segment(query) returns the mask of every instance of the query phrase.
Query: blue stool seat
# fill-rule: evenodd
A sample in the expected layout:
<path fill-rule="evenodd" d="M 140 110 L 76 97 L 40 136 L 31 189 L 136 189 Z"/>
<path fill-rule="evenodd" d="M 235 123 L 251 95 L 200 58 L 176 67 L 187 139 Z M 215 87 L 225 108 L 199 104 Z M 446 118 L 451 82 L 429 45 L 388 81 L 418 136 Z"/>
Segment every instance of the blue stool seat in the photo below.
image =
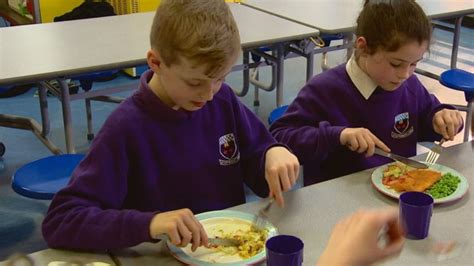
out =
<path fill-rule="evenodd" d="M 14 174 L 12 180 L 12 187 L 14 191 L 23 196 L 36 199 L 52 199 L 55 193 L 67 185 L 71 176 L 72 172 L 85 155 L 79 154 L 65 154 L 51 156 L 34 161 L 27 164 L 18 169 Z"/>
<path fill-rule="evenodd" d="M 445 86 L 452 89 L 464 92 L 466 101 L 467 101 L 467 106 L 462 106 L 465 110 L 467 114 L 466 117 L 464 139 L 464 141 L 468 141 L 469 137 L 469 131 L 471 126 L 472 116 L 472 105 L 474 98 L 474 74 L 460 69 L 451 69 L 443 72 L 440 76 L 440 83 Z"/>
<path fill-rule="evenodd" d="M 268 118 L 268 124 L 270 125 L 279 118 L 285 113 L 288 107 L 288 105 L 284 105 L 274 109 L 270 114 Z"/>
<path fill-rule="evenodd" d="M 445 71 L 441 74 L 440 79 L 440 81 L 443 85 L 453 89 L 468 92 L 474 93 L 474 74 L 460 69 L 451 69 L 446 71 Z"/>

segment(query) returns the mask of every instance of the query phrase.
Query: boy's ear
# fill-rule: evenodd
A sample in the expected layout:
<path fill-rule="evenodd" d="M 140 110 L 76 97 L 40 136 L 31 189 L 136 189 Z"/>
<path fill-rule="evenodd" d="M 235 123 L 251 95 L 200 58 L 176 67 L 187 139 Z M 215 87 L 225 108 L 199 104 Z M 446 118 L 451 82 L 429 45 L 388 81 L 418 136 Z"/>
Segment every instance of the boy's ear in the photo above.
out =
<path fill-rule="evenodd" d="M 158 52 L 157 52 L 152 49 L 150 49 L 147 53 L 147 63 L 151 70 L 157 74 L 160 72 L 161 67 L 163 63 L 161 58 Z"/>
<path fill-rule="evenodd" d="M 366 38 L 361 36 L 362 37 L 358 37 L 355 42 L 355 48 L 361 52 L 359 53 L 367 53 L 368 51 L 367 41 Z"/>

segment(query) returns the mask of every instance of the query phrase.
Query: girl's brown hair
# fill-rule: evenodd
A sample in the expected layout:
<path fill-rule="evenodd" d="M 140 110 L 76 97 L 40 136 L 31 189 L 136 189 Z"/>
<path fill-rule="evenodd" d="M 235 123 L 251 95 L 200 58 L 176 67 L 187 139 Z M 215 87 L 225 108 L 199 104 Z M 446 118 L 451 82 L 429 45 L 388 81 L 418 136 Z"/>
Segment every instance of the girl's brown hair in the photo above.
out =
<path fill-rule="evenodd" d="M 357 19 L 357 27 L 355 32 L 357 37 L 365 37 L 368 49 L 365 52 L 369 54 L 373 54 L 380 49 L 389 52 L 395 51 L 408 42 L 416 41 L 421 45 L 425 40 L 429 43 L 431 39 L 432 29 L 430 21 L 425 14 L 421 7 L 413 0 L 366 0 L 363 9 Z"/>
<path fill-rule="evenodd" d="M 159 52 L 165 64 L 169 66 L 179 62 L 180 56 L 189 59 L 195 65 L 203 64 L 207 66 L 206 74 L 211 77 L 221 70 L 240 50 L 240 39 L 238 29 L 231 12 L 224 0 L 202 0 L 198 1 L 184 0 L 162 0 L 159 7 L 156 12 L 153 22 L 150 35 L 150 43 L 152 48 Z"/>

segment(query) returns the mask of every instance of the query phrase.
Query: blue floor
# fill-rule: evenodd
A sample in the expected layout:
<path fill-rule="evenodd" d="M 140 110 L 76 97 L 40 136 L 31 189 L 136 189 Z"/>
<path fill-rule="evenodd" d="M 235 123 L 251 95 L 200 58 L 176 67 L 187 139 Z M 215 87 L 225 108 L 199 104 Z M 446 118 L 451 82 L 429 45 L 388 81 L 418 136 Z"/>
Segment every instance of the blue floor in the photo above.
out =
<path fill-rule="evenodd" d="M 0 141 L 6 145 L 6 153 L 0 161 L 0 262 L 9 255 L 15 252 L 29 253 L 46 248 L 40 232 L 40 225 L 50 201 L 31 200 L 18 195 L 11 190 L 10 185 L 11 177 L 15 170 L 29 162 L 51 155 L 50 151 L 29 131 L 0 127 Z M 40 122 L 39 106 L 35 88 L 26 93 L 12 98 L 0 98 L 0 113 L 4 113 L 32 117 Z M 305 61 L 299 57 L 285 61 L 284 104 L 290 103 L 305 82 Z M 432 54 L 423 64 L 428 67 L 440 69 L 446 69 L 449 65 L 449 47 L 444 47 L 451 42 L 452 34 L 439 30 L 435 30 Z M 74 138 L 77 152 L 86 152 L 90 144 L 86 137 L 87 131 L 84 101 L 80 100 L 72 103 Z M 51 125 L 50 139 L 63 150 L 65 150 L 64 135 L 61 106 L 57 99 L 50 97 L 48 102 Z M 269 112 L 275 108 L 275 92 L 260 92 L 260 107 L 253 107 L 253 87 L 246 96 L 240 99 L 257 114 L 266 125 Z M 474 30 L 463 28 L 459 57 L 460 67 L 472 71 L 474 67 L 474 46 L 473 42 Z M 118 106 L 110 103 L 93 102 L 93 120 L 95 133 L 99 129 L 108 115 Z M 125 83 L 136 84 L 138 79 L 131 78 L 122 73 L 113 81 L 94 84 L 94 90 L 103 87 L 112 87 L 116 85 Z M 241 89 L 242 79 L 240 71 L 230 74 L 226 81 L 236 90 Z M 344 62 L 345 51 L 329 53 L 329 64 L 333 66 Z M 320 56 L 316 55 L 315 60 L 315 73 L 320 72 Z M 261 70 L 263 80 L 269 79 L 269 68 Z M 132 92 L 127 92 L 116 95 L 125 97 Z M 249 194 L 249 201 L 255 198 Z"/>

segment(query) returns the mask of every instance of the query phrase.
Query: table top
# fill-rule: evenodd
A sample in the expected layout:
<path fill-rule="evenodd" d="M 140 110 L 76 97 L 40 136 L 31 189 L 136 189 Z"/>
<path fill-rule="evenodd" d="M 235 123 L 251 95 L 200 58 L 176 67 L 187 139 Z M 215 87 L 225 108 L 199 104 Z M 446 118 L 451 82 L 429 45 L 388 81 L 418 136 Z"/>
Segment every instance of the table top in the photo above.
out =
<path fill-rule="evenodd" d="M 356 1 L 352 0 L 320 0 L 316 1 L 312 0 L 244 0 L 243 4 L 253 7 L 259 10 L 297 22 L 308 26 L 317 28 L 323 33 L 327 33 L 331 34 L 343 32 L 352 32 L 355 26 L 356 19 L 362 7 L 364 1 L 360 0 Z M 470 0 L 418 0 L 417 2 L 422 6 L 426 13 L 431 18 L 448 18 L 466 14 L 470 14 L 474 13 L 474 1 Z"/>
<path fill-rule="evenodd" d="M 286 208 L 282 209 L 275 207 L 271 208 L 268 214 L 268 218 L 278 229 L 280 234 L 295 235 L 302 239 L 305 245 L 304 258 L 304 265 L 314 265 L 324 249 L 333 226 L 341 219 L 361 208 L 379 208 L 389 206 L 397 207 L 397 200 L 386 197 L 373 188 L 370 180 L 373 169 L 370 169 L 285 193 Z M 474 259 L 474 229 L 471 224 L 474 219 L 474 205 L 471 194 L 474 178 L 474 140 L 446 148 L 439 158 L 438 163 L 454 169 L 466 177 L 471 187 L 465 196 L 458 201 L 447 204 L 435 205 L 431 222 L 429 236 L 423 240 L 407 240 L 404 248 L 399 257 L 380 263 L 380 265 L 470 265 Z M 137 246 L 121 250 L 113 250 L 110 254 L 123 265 L 182 265 L 169 252 L 163 243 L 144 243 Z M 116 265 L 108 254 L 78 252 L 53 249 L 47 249 L 28 255 L 39 265 L 45 265 L 52 261 L 72 261 L 95 265 L 105 265 L 98 262 Z M 457 241 L 458 247 L 452 257 L 445 260 L 430 254 L 430 247 L 438 241 Z M 230 209 L 251 213 L 256 213 L 267 202 L 263 201 L 256 201 L 237 206 Z M 420 160 L 425 158 L 426 154 L 415 157 Z M 6 262 L 0 262 L 0 266 L 7 265 Z"/>
<path fill-rule="evenodd" d="M 70 265 L 90 265 L 99 266 L 116 265 L 115 263 L 109 255 L 105 253 L 92 253 L 72 251 L 63 250 L 55 249 L 47 249 L 32 253 L 27 256 L 33 261 L 34 265 L 47 265 L 51 266 Z M 0 262 L 0 266 L 19 265 L 29 265 L 24 263 L 11 264 L 7 261 L 2 261 L 4 262 Z"/>
<path fill-rule="evenodd" d="M 146 64 L 146 53 L 149 48 L 149 32 L 154 12 L 142 13 L 88 19 L 2 28 L 0 32 L 0 85 L 39 81 L 104 70 L 117 69 Z M 231 9 L 240 30 L 242 47 L 249 48 L 318 35 L 319 31 L 239 4 L 229 3 Z"/>
<path fill-rule="evenodd" d="M 377 208 L 389 206 L 398 207 L 398 201 L 383 195 L 373 188 L 370 181 L 373 168 L 328 181 L 285 193 L 286 208 L 282 209 L 273 206 L 269 213 L 269 220 L 278 227 L 279 233 L 299 236 L 305 244 L 304 259 L 304 265 L 314 265 L 325 246 L 328 240 L 330 232 L 337 221 L 361 208 Z M 459 265 L 466 265 L 474 262 L 474 229 L 471 224 L 474 219 L 474 204 L 470 192 L 474 183 L 474 141 L 448 147 L 440 157 L 438 163 L 455 169 L 466 177 L 471 187 L 465 196 L 456 202 L 442 205 L 435 205 L 428 238 L 423 240 L 407 240 L 403 251 L 398 258 L 384 262 L 383 265 L 419 265 L 423 264 L 436 265 L 442 264 Z M 170 255 L 162 244 L 153 244 L 147 243 L 129 249 L 113 252 L 124 265 L 132 263 L 139 265 L 150 263 L 158 265 L 181 265 Z M 460 248 L 454 257 L 444 261 L 434 256 L 430 256 L 429 250 L 435 241 L 458 241 Z M 237 206 L 231 209 L 255 214 L 265 202 L 259 201 Z M 420 159 L 426 158 L 426 154 L 418 157 Z"/>

